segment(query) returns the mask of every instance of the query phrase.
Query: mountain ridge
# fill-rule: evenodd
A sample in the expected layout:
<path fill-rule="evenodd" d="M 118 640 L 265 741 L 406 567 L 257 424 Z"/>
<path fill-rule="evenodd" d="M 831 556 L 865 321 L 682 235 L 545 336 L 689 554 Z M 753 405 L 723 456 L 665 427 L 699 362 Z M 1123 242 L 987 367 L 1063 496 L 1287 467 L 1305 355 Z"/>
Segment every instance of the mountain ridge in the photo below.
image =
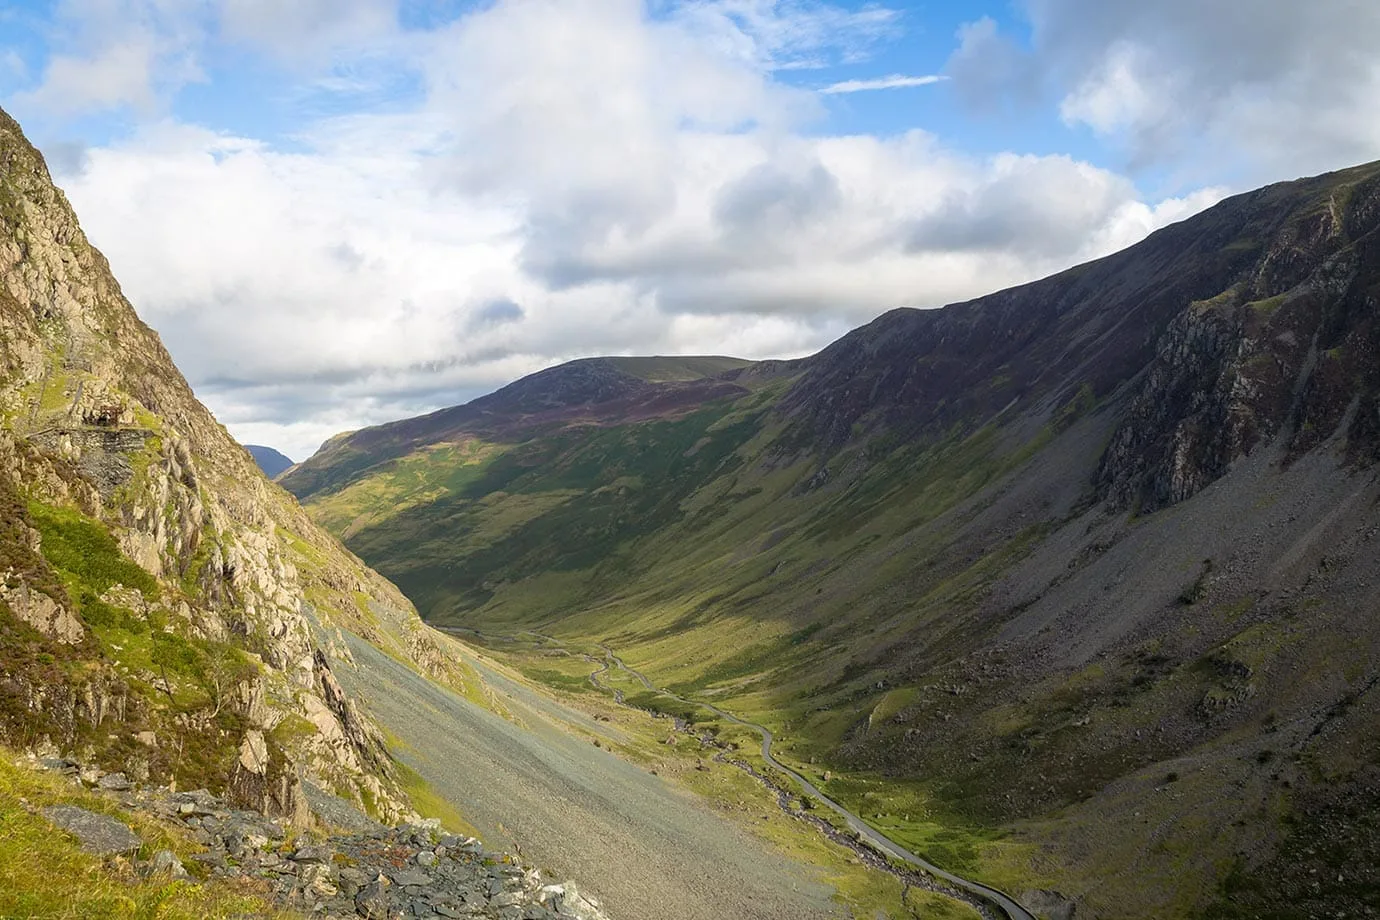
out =
<path fill-rule="evenodd" d="M 807 359 L 725 373 L 743 391 L 707 390 L 668 413 L 622 417 L 617 396 L 583 407 L 579 421 L 456 415 L 411 446 L 380 455 L 317 456 L 283 479 L 324 525 L 397 582 L 431 621 L 499 634 L 533 630 L 573 643 L 603 643 L 680 696 L 704 698 L 773 729 L 795 769 L 918 852 L 1012 891 L 1053 886 L 1096 917 L 1238 916 L 1288 905 L 1311 868 L 1322 881 L 1307 903 L 1320 912 L 1359 909 L 1370 874 L 1349 865 L 1340 882 L 1316 853 L 1339 835 L 1365 840 L 1364 821 L 1342 817 L 1364 801 L 1380 714 L 1366 692 L 1380 636 L 1366 626 L 1376 481 L 1380 163 L 1237 195 L 1122 252 L 1037 282 L 936 311 L 892 311 Z"/>
<path fill-rule="evenodd" d="M 275 449 L 262 445 L 244 444 L 245 448 L 265 475 L 271 480 L 294 465 L 293 461 Z"/>

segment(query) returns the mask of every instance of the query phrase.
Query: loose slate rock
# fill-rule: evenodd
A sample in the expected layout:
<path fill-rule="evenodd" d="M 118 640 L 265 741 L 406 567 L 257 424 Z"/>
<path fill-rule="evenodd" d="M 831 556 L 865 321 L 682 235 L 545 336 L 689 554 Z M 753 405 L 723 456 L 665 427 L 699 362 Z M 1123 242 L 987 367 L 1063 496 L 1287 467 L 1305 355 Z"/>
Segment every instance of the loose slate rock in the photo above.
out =
<path fill-rule="evenodd" d="M 411 886 L 424 887 L 432 885 L 432 879 L 427 873 L 416 870 L 402 870 L 392 874 L 392 881 L 397 885 L 403 887 Z"/>
<path fill-rule="evenodd" d="M 389 900 L 386 893 L 388 886 L 386 879 L 381 878 L 366 885 L 355 897 L 356 913 L 367 920 L 388 920 L 388 906 Z"/>
<path fill-rule="evenodd" d="M 188 879 L 188 873 L 179 858 L 171 850 L 161 850 L 155 855 L 148 868 L 148 874 L 155 877 L 165 876 L 175 880 Z"/>
<path fill-rule="evenodd" d="M 307 845 L 298 848 L 290 858 L 294 861 L 300 863 L 328 864 L 332 858 L 332 851 L 325 846 Z"/>
<path fill-rule="evenodd" d="M 128 826 L 110 817 L 94 813 L 76 806 L 60 805 L 41 809 L 41 813 L 55 825 L 77 837 L 83 850 L 91 854 L 103 856 L 129 852 L 141 846 L 142 841 Z"/>
<path fill-rule="evenodd" d="M 124 773 L 113 773 L 101 776 L 98 781 L 98 786 L 104 790 L 117 792 L 131 790 L 131 784 Z"/>

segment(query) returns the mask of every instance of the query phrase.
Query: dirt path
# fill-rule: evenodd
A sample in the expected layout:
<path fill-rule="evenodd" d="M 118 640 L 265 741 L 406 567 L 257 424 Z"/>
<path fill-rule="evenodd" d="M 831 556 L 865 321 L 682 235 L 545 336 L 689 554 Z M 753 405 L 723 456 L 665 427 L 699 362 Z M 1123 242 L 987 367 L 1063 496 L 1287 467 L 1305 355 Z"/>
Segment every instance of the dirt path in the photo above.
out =
<path fill-rule="evenodd" d="M 422 679 L 364 642 L 351 639 L 351 650 L 360 667 L 338 666 L 339 679 L 362 697 L 373 714 L 405 747 L 398 755 L 459 809 L 492 847 L 520 846 L 524 857 L 600 898 L 612 916 L 621 920 L 819 920 L 841 916 L 828 888 L 807 867 L 788 861 L 686 792 L 570 734 L 561 723 L 583 723 L 588 719 L 478 663 L 486 681 L 524 726 L 520 727 Z"/>

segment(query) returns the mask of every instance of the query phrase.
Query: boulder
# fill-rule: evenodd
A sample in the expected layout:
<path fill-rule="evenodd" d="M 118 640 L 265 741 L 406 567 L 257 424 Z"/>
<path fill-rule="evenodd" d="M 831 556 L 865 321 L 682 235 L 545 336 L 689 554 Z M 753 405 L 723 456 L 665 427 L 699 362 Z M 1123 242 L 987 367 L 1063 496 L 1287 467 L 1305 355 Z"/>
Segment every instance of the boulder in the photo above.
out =
<path fill-rule="evenodd" d="M 127 791 L 131 789 L 131 784 L 125 773 L 113 773 L 103 775 L 98 779 L 97 784 L 103 790 L 115 792 Z"/>
<path fill-rule="evenodd" d="M 269 755 L 266 740 L 263 734 L 257 730 L 248 730 L 245 735 L 239 750 L 239 763 L 248 772 L 257 776 L 262 776 L 266 774 L 269 766 Z"/>
<path fill-rule="evenodd" d="M 388 899 L 387 890 L 391 885 L 385 877 L 381 876 L 364 886 L 355 897 L 356 913 L 365 920 L 388 920 Z"/>
<path fill-rule="evenodd" d="M 176 880 L 187 879 L 189 876 L 182 862 L 172 851 L 164 849 L 157 852 L 149 864 L 146 871 L 149 877 L 164 877 Z"/>
<path fill-rule="evenodd" d="M 41 814 L 56 826 L 76 837 L 85 852 L 102 856 L 132 852 L 142 845 L 142 841 L 126 824 L 108 816 L 94 813 L 80 807 L 68 805 L 59 805 L 41 809 Z"/>

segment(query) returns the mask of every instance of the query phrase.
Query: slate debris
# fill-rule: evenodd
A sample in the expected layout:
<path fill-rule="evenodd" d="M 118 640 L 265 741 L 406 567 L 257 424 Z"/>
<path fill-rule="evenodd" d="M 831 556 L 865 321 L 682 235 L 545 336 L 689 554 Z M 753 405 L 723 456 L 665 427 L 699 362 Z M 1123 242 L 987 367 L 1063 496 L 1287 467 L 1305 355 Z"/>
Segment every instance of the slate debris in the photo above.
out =
<path fill-rule="evenodd" d="M 415 918 L 464 918 L 470 920 L 609 920 L 596 900 L 582 895 L 573 883 L 544 884 L 540 872 L 486 847 L 474 838 L 441 834 L 438 822 L 390 827 L 370 821 L 354 822 L 348 832 L 323 838 L 290 840 L 285 826 L 258 813 L 239 809 L 205 790 L 177 792 L 139 787 L 117 773 L 93 779 L 72 762 L 55 760 L 37 765 L 85 782 L 113 796 L 123 806 L 184 827 L 205 850 L 190 857 L 199 874 L 213 878 L 254 880 L 266 886 L 279 904 L 325 920 L 411 920 Z M 86 851 L 107 856 L 137 852 L 143 841 L 121 821 L 73 806 L 56 806 L 40 810 L 52 823 L 76 835 Z M 188 877 L 186 868 L 173 852 L 162 850 L 137 867 L 143 876 Z"/>
<path fill-rule="evenodd" d="M 109 816 L 98 814 L 76 806 L 60 805 L 40 809 L 40 813 L 56 826 L 76 837 L 82 850 L 95 855 L 106 856 L 133 852 L 141 846 L 142 841 L 127 825 Z"/>

